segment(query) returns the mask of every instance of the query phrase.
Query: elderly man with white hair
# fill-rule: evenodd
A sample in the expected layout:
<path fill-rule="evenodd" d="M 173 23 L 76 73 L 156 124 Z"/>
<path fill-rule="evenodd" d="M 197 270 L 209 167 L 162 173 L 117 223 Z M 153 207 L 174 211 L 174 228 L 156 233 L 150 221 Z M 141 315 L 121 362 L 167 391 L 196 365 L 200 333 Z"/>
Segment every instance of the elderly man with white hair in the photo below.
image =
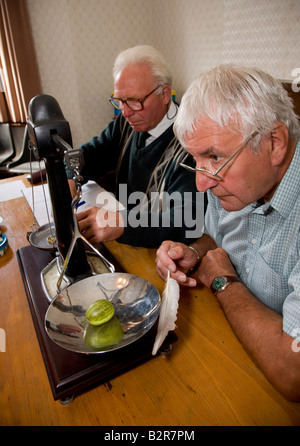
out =
<path fill-rule="evenodd" d="M 183 97 L 175 125 L 175 134 L 194 159 L 194 167 L 181 165 L 196 174 L 197 190 L 208 193 L 208 201 L 204 235 L 190 246 L 172 241 L 164 241 L 157 253 L 157 273 L 165 279 L 168 269 L 180 284 L 191 287 L 196 285 L 198 281 L 211 289 L 220 303 L 229 322 L 243 345 L 267 377 L 288 399 L 300 401 L 300 152 L 300 127 L 290 99 L 279 81 L 259 69 L 232 65 L 222 65 L 202 75 L 194 81 Z M 191 268 L 197 269 L 194 277 L 188 275 Z"/>
<path fill-rule="evenodd" d="M 170 238 L 183 242 L 190 242 L 202 234 L 203 225 L 194 218 L 188 218 L 193 214 L 204 214 L 203 194 L 197 192 L 194 176 L 180 167 L 180 163 L 185 155 L 184 150 L 174 135 L 173 124 L 179 107 L 172 99 L 172 76 L 165 59 L 156 49 L 148 45 L 140 45 L 121 52 L 116 58 L 113 69 L 114 93 L 109 100 L 114 107 L 120 110 L 120 114 L 100 134 L 81 146 L 85 163 L 80 173 L 85 181 L 92 180 L 97 181 L 102 186 L 110 189 L 125 208 L 117 212 L 94 206 L 78 213 L 79 228 L 91 243 L 113 240 L 131 245 L 149 247 L 158 247 L 164 239 Z M 71 191 L 75 194 L 73 181 L 69 180 Z M 68 178 L 72 178 L 72 172 L 68 171 Z M 192 156 L 187 162 L 192 164 Z"/>

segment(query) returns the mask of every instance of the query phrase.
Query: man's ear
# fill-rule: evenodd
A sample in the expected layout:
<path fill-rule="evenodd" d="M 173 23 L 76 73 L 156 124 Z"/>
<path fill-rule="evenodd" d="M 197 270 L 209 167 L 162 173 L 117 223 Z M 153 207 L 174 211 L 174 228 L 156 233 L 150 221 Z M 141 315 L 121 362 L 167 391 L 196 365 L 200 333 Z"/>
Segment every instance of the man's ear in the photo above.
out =
<path fill-rule="evenodd" d="M 272 150 L 271 159 L 274 166 L 280 165 L 284 160 L 286 156 L 288 151 L 289 141 L 289 134 L 288 129 L 284 123 L 280 122 L 276 122 L 273 126 L 271 133 L 272 146 Z"/>
<path fill-rule="evenodd" d="M 162 93 L 164 104 L 169 104 L 171 100 L 171 95 L 172 89 L 170 85 L 165 85 L 164 84 Z"/>

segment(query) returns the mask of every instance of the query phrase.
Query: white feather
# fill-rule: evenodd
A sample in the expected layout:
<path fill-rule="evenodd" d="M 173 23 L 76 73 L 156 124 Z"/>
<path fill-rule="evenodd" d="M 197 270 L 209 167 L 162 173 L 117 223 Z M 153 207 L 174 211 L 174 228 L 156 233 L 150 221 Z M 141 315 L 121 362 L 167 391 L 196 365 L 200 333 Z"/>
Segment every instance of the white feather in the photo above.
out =
<path fill-rule="evenodd" d="M 168 272 L 165 288 L 162 295 L 162 301 L 161 305 L 157 332 L 152 352 L 152 355 L 155 355 L 167 336 L 168 332 L 174 330 L 176 327 L 175 322 L 177 318 L 177 313 L 179 302 L 179 285 L 175 279 L 170 278 L 170 272 Z"/>

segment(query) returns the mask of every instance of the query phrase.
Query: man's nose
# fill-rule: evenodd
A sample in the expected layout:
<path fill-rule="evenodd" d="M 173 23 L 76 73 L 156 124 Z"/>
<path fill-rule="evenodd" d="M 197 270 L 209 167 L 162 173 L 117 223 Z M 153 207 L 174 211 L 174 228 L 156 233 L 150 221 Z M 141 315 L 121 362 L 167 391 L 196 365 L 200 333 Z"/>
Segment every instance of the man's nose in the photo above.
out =
<path fill-rule="evenodd" d="M 126 118 L 130 116 L 135 113 L 135 112 L 128 107 L 126 103 L 124 103 L 122 107 L 121 111 L 124 117 Z"/>
<path fill-rule="evenodd" d="M 196 186 L 198 191 L 201 192 L 205 192 L 209 189 L 214 186 L 218 183 L 218 180 L 216 180 L 205 175 L 200 172 L 196 172 Z"/>

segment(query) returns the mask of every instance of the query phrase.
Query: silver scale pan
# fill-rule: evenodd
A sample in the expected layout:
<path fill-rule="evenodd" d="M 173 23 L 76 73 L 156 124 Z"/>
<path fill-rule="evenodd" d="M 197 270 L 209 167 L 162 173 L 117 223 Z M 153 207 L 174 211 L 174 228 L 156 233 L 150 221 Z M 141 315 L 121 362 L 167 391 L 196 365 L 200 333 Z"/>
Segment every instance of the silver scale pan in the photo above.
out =
<path fill-rule="evenodd" d="M 40 227 L 31 233 L 29 237 L 29 241 L 31 245 L 43 250 L 53 251 L 57 249 L 57 244 L 56 240 L 54 223 L 52 222 L 51 222 Z"/>
<path fill-rule="evenodd" d="M 48 334 L 53 341 L 60 346 L 70 351 L 89 354 L 102 353 L 119 349 L 132 343 L 144 335 L 154 324 L 159 315 L 160 305 L 160 295 L 154 286 L 146 280 L 137 276 L 125 273 L 108 273 L 93 276 L 73 284 L 57 295 L 48 308 L 45 318 L 45 327 Z M 113 303 L 116 317 L 120 323 L 124 334 L 122 339 L 115 344 L 106 347 L 92 348 L 86 341 L 86 333 L 90 325 L 86 319 L 85 312 L 92 303 L 99 299 L 107 299 Z"/>
<path fill-rule="evenodd" d="M 72 284 L 53 298 L 45 316 L 45 328 L 47 333 L 54 342 L 63 348 L 75 352 L 89 354 L 102 353 L 119 349 L 133 343 L 149 331 L 158 318 L 160 307 L 160 295 L 154 286 L 143 278 L 125 273 L 101 273 Z M 87 341 L 88 337 L 97 336 L 98 328 L 92 328 L 86 319 L 85 312 L 92 303 L 99 299 L 108 299 L 114 304 L 115 316 L 121 325 L 123 333 L 122 339 L 114 344 L 108 346 L 96 348 L 91 346 Z M 29 238 L 31 245 L 43 250 L 56 250 L 57 246 L 55 234 L 55 228 L 53 223 L 44 225 L 32 232 Z M 49 239 L 54 240 L 54 244 L 49 243 Z"/>

